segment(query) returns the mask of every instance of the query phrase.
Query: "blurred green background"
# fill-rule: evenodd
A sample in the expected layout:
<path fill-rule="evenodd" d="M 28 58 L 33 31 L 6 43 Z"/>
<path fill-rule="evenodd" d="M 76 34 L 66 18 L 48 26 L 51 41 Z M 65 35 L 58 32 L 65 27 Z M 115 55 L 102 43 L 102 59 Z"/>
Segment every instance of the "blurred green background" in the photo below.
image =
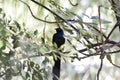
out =
<path fill-rule="evenodd" d="M 42 7 L 37 5 L 30 0 L 22 0 L 29 5 L 34 15 L 38 18 L 39 18 L 45 21 L 43 21 L 35 19 L 31 14 L 29 9 L 28 8 L 24 3 L 19 0 L 0 0 L 0 80 L 52 80 L 52 75 L 51 71 L 53 63 L 52 57 L 51 54 L 54 49 L 52 43 L 52 37 L 55 32 L 55 28 L 59 27 L 58 26 L 57 22 L 61 20 L 54 15 L 50 12 Z M 81 57 L 85 56 L 77 51 L 78 50 L 85 48 L 88 43 L 84 42 L 84 38 L 82 37 L 88 37 L 91 42 L 95 43 L 97 42 L 93 36 L 97 36 L 99 40 L 97 41 L 101 41 L 100 38 L 100 34 L 92 29 L 91 28 L 90 26 L 86 25 L 87 24 L 91 24 L 97 28 L 99 28 L 98 13 L 98 6 L 102 4 L 101 12 L 100 10 L 101 16 L 101 23 L 103 32 L 107 35 L 112 28 L 115 24 L 116 20 L 114 11 L 113 11 L 110 3 L 109 0 L 35 0 L 37 1 L 44 5 L 63 18 L 63 19 L 68 20 L 73 20 L 73 22 L 69 22 L 77 28 L 81 32 L 77 34 L 74 29 L 73 29 L 68 25 L 65 23 L 59 23 L 59 24 L 63 30 L 64 30 L 66 39 L 67 39 L 71 41 L 72 45 L 66 40 L 66 42 L 64 46 L 64 52 L 68 52 L 67 57 L 63 57 L 62 59 L 61 74 L 61 80 L 96 80 L 96 78 L 97 72 L 100 66 L 100 56 L 94 56 L 79 60 L 75 59 L 72 62 L 72 60 L 69 56 L 76 54 L 80 57 Z M 106 57 L 103 60 L 103 67 L 100 73 L 100 80 L 119 80 L 120 78 L 120 69 L 112 65 Z M 119 32 L 117 29 L 112 36 L 111 35 L 110 39 L 118 42 L 120 41 Z M 116 64 L 120 64 L 119 60 L 119 56 L 120 54 L 113 54 L 111 55 L 112 61 Z M 91 50 L 89 52 L 89 50 L 84 53 L 88 54 L 91 54 L 95 52 Z M 113 51 L 119 48 L 117 47 L 113 47 L 115 48 L 110 49 L 110 51 Z M 76 51 L 73 47 L 74 45 L 77 49 Z M 75 19 L 79 22 L 74 22 Z M 52 23 L 43 22 L 48 21 Z M 85 22 L 86 24 L 83 23 L 81 22 Z"/>

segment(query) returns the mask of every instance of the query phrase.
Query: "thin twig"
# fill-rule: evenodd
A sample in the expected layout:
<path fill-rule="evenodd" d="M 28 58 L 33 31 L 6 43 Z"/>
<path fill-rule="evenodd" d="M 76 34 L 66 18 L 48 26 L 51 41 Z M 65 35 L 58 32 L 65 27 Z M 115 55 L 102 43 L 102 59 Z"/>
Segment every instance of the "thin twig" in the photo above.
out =
<path fill-rule="evenodd" d="M 40 21 L 47 23 L 63 23 L 64 21 L 62 20 L 63 21 L 58 20 L 60 21 L 51 21 L 43 20 L 39 18 L 36 17 L 33 13 L 29 5 L 23 1 L 22 0 L 18 0 L 20 1 L 26 5 L 30 11 L 30 12 L 33 17 L 34 18 Z M 100 33 L 100 31 L 96 28 L 93 26 L 89 24 L 91 23 L 82 22 L 82 23 L 87 25 L 91 27 L 96 30 L 96 31 Z M 68 19 L 70 20 L 64 20 L 68 22 L 79 22 L 79 20 L 72 19 L 74 20 Z M 106 37 L 103 33 L 104 38 L 106 38 Z"/>
<path fill-rule="evenodd" d="M 93 45 L 88 48 L 90 49 L 98 46 L 103 45 L 103 43 L 97 43 L 95 44 L 91 44 Z M 112 41 L 105 41 L 104 44 L 112 44 L 114 45 L 119 43 Z M 86 48 L 82 49 L 77 51 L 81 53 L 87 51 L 89 49 Z M 118 47 L 120 47 L 120 45 L 115 45 Z"/>
<path fill-rule="evenodd" d="M 31 0 L 31 1 L 40 6 L 47 10 L 57 17 L 63 21 L 68 25 L 74 29 L 75 31 L 79 32 L 77 28 L 76 28 L 70 23 L 66 20 L 64 19 L 53 11 L 48 8 L 42 4 L 34 0 Z"/>
<path fill-rule="evenodd" d="M 6 73 L 4 72 L 0 72 L 0 77 L 4 76 Z"/>
<path fill-rule="evenodd" d="M 120 8 L 116 6 L 120 4 L 115 3 L 115 1 L 113 0 L 110 1 L 112 8 L 113 6 L 114 10 L 113 8 L 114 12 L 116 15 L 117 22 L 116 23 L 108 35 L 106 40 L 108 40 L 113 32 L 116 28 L 118 26 L 120 30 L 120 17 L 117 15 L 119 12 L 118 8 Z M 116 11 L 116 9 L 117 9 L 117 10 Z"/>
<path fill-rule="evenodd" d="M 118 68 L 120 68 L 120 66 L 116 65 L 117 64 L 112 63 L 112 65 Z"/>
<path fill-rule="evenodd" d="M 100 67 L 99 68 L 97 74 L 97 80 L 99 80 L 100 73 L 102 69 L 103 63 L 103 59 L 101 59 Z"/>
<path fill-rule="evenodd" d="M 79 3 L 73 4 L 71 0 L 69 0 L 69 3 L 73 6 L 77 6 L 78 4 Z"/>
<path fill-rule="evenodd" d="M 67 39 L 67 41 L 68 41 L 71 46 L 72 44 L 73 49 L 77 51 L 78 51 L 75 46 L 71 43 L 71 41 Z M 79 52 L 82 54 L 87 56 L 89 54 L 82 53 L 84 52 Z"/>
<path fill-rule="evenodd" d="M 44 26 L 43 32 L 44 44 L 45 42 L 45 34 L 46 24 L 46 22 Z M 48 16 L 48 14 L 45 18 L 45 22 L 46 20 L 46 19 Z"/>
<path fill-rule="evenodd" d="M 110 32 L 107 37 L 106 40 L 108 40 L 111 35 L 118 25 L 117 22 Z"/>
<path fill-rule="evenodd" d="M 88 23 L 83 22 L 83 24 L 85 24 L 91 27 L 99 33 L 101 33 L 97 28 Z M 106 39 L 107 38 L 105 34 L 103 34 L 104 38 Z"/>
<path fill-rule="evenodd" d="M 103 33 L 101 23 L 101 13 L 100 15 L 101 4 L 98 8 L 99 21 L 100 29 L 101 39 L 103 44 L 104 44 L 103 41 L 104 43 L 103 37 Z"/>
<path fill-rule="evenodd" d="M 22 0 L 18 0 L 25 4 L 28 8 L 33 18 L 34 18 L 43 22 L 52 23 L 57 23 L 55 22 L 54 22 L 43 20 L 35 16 L 32 11 L 29 5 L 23 1 Z"/>
<path fill-rule="evenodd" d="M 101 55 L 99 54 L 89 54 L 89 55 L 81 57 L 76 56 L 78 55 L 74 56 L 69 56 L 73 59 L 78 59 L 79 61 L 83 59 L 88 58 L 94 56 Z"/>
<path fill-rule="evenodd" d="M 110 54 L 119 53 L 120 51 L 120 50 L 115 50 L 117 51 L 108 52 L 105 54 Z"/>

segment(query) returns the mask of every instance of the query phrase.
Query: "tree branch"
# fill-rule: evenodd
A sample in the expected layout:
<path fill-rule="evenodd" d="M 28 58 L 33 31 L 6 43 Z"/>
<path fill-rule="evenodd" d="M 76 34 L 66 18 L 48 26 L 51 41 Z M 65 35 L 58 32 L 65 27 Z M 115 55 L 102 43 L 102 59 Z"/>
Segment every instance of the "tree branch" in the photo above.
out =
<path fill-rule="evenodd" d="M 73 6 L 77 6 L 78 4 L 79 3 L 73 4 L 71 0 L 68 0 L 71 5 Z"/>
<path fill-rule="evenodd" d="M 48 23 L 57 23 L 55 22 L 54 22 L 43 20 L 35 16 L 32 11 L 29 5 L 23 1 L 22 0 L 18 0 L 25 4 L 28 8 L 33 18 L 34 18 L 40 21 Z"/>
<path fill-rule="evenodd" d="M 99 80 L 100 73 L 102 69 L 103 63 L 103 59 L 101 59 L 101 63 L 97 73 L 97 80 Z"/>
<path fill-rule="evenodd" d="M 104 43 L 98 43 L 94 44 L 91 44 L 93 45 L 88 48 L 90 49 L 101 45 Z M 117 44 L 119 43 L 112 41 L 105 41 L 104 44 L 114 44 L 112 45 Z M 86 48 L 82 49 L 77 51 L 81 53 L 87 51 L 88 49 Z M 119 45 L 115 45 L 119 47 L 120 47 L 120 43 Z"/>
<path fill-rule="evenodd" d="M 115 1 L 114 0 L 110 0 L 111 5 L 114 9 L 113 8 L 116 18 L 117 21 L 113 28 L 108 35 L 106 40 L 108 40 L 111 35 L 118 25 L 120 31 L 120 16 L 118 16 L 120 12 L 119 10 L 120 8 L 119 4 L 115 3 Z"/>
<path fill-rule="evenodd" d="M 106 42 L 108 40 L 111 35 L 118 25 L 117 22 L 115 25 L 108 35 L 106 39 Z"/>
<path fill-rule="evenodd" d="M 47 10 L 57 17 L 63 21 L 68 25 L 74 29 L 75 31 L 79 32 L 73 25 L 66 20 L 64 19 L 60 16 L 48 8 L 42 4 L 34 0 L 31 0 L 31 1 L 40 6 Z"/>

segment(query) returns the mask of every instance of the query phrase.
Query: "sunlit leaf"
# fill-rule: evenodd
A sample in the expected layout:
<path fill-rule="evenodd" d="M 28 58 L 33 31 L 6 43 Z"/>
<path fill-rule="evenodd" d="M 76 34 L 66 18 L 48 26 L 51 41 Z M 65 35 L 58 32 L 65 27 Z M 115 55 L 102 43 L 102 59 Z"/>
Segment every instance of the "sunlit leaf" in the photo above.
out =
<path fill-rule="evenodd" d="M 37 64 L 35 64 L 35 68 L 39 70 L 40 66 Z"/>
<path fill-rule="evenodd" d="M 14 22 L 16 26 L 20 31 L 21 29 L 21 28 L 20 24 L 16 21 L 14 19 Z"/>
<path fill-rule="evenodd" d="M 38 71 L 40 72 L 45 72 L 45 68 L 43 68 Z"/>
<path fill-rule="evenodd" d="M 56 48 L 58 48 L 56 43 L 55 43 L 52 45 Z"/>
<path fill-rule="evenodd" d="M 64 30 L 70 33 L 71 34 L 73 34 L 73 30 L 66 27 L 64 27 Z"/>
<path fill-rule="evenodd" d="M 111 55 L 108 55 L 106 56 L 108 61 L 111 63 L 112 63 Z"/>

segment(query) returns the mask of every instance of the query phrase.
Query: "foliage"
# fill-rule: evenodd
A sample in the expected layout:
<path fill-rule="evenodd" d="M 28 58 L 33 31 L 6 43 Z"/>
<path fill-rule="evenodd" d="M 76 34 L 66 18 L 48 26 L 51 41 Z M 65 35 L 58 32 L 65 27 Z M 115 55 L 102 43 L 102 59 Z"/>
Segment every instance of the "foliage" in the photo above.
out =
<path fill-rule="evenodd" d="M 60 0 L 39 0 L 38 2 L 34 0 L 29 1 L 24 2 L 23 0 L 16 0 L 16 4 L 18 2 L 25 6 L 27 10 L 24 11 L 30 11 L 30 15 L 28 16 L 33 15 L 31 17 L 40 22 L 40 29 L 44 28 L 43 29 L 40 33 L 38 29 L 35 29 L 35 28 L 31 30 L 26 28 L 26 26 L 27 22 L 20 23 L 17 19 L 14 20 L 10 17 L 0 8 L 0 77 L 5 80 L 10 80 L 14 77 L 19 76 L 23 79 L 26 80 L 50 80 L 51 76 L 51 67 L 54 63 L 52 59 L 52 57 L 58 57 L 54 53 L 58 52 L 62 57 L 65 63 L 66 62 L 71 61 L 71 63 L 75 61 L 76 59 L 79 61 L 86 58 L 99 56 L 100 63 L 98 67 L 99 67 L 96 74 L 97 80 L 99 80 L 101 74 L 100 73 L 102 70 L 104 63 L 105 58 L 115 67 L 120 68 L 120 66 L 116 65 L 112 59 L 112 55 L 110 54 L 120 53 L 120 42 L 115 40 L 115 39 L 119 37 L 119 35 L 114 32 L 119 26 L 119 11 L 119 7 L 113 6 L 118 4 L 115 2 L 114 4 L 113 0 L 108 1 L 112 4 L 102 5 L 98 4 L 98 15 L 89 15 L 84 12 L 84 14 L 81 13 L 79 14 L 80 9 L 79 0 L 68 0 L 67 5 L 69 2 L 69 7 L 66 8 L 63 3 L 60 2 Z M 51 25 L 58 26 L 62 28 L 67 36 L 65 35 L 66 39 L 66 43 L 63 48 L 61 46 L 62 52 L 60 52 L 57 48 L 55 44 L 53 47 L 51 39 L 52 33 L 48 31 L 52 31 Z M 101 16 L 107 16 L 106 12 L 110 12 L 109 11 L 114 13 L 115 17 L 116 15 L 117 21 L 115 25 L 113 19 L 109 20 L 105 20 L 108 19 Z M 38 7 L 38 12 L 34 13 L 33 6 Z M 84 20 L 84 17 L 87 18 L 88 22 Z M 41 15 L 34 15 L 37 13 L 41 13 Z M 113 22 L 113 26 L 108 25 Z M 83 11 L 87 12 L 87 8 Z M 106 27 L 110 26 L 110 30 Z M 48 30 L 45 28 L 49 26 Z M 89 78 L 93 80 L 96 78 Z M 24 14 L 28 13 L 29 12 L 25 12 Z M 108 13 L 109 17 L 111 14 Z M 112 35 L 116 35 L 114 36 L 112 38 Z M 40 18 L 38 17 L 36 16 L 40 16 Z M 86 78 L 88 79 L 90 76 Z M 93 1 L 97 2 L 96 0 Z M 92 4 L 91 7 L 93 7 Z M 111 7 L 111 9 L 108 8 Z M 106 29 L 105 31 L 103 30 Z"/>
<path fill-rule="evenodd" d="M 40 78 L 38 79 L 43 80 L 43 76 L 42 78 L 43 72 L 45 73 L 45 69 L 43 66 L 43 68 L 36 63 L 35 63 L 29 59 L 33 58 L 31 57 L 36 57 L 33 55 L 40 56 L 40 53 L 38 53 L 39 49 L 39 45 L 34 42 L 34 38 L 35 38 L 37 34 L 37 30 L 33 31 L 32 33 L 26 30 L 24 26 L 25 25 L 21 25 L 16 21 L 11 19 L 8 19 L 6 15 L 1 8 L 0 17 L 1 15 L 0 22 L 0 53 L 0 75 L 4 80 L 8 80 L 12 79 L 12 76 L 20 76 L 27 80 L 28 79 L 32 79 L 34 80 Z M 49 61 L 43 59 L 43 63 L 47 62 Z M 27 66 L 27 71 L 25 71 L 25 70 Z M 28 58 L 29 60 L 26 59 Z"/>

